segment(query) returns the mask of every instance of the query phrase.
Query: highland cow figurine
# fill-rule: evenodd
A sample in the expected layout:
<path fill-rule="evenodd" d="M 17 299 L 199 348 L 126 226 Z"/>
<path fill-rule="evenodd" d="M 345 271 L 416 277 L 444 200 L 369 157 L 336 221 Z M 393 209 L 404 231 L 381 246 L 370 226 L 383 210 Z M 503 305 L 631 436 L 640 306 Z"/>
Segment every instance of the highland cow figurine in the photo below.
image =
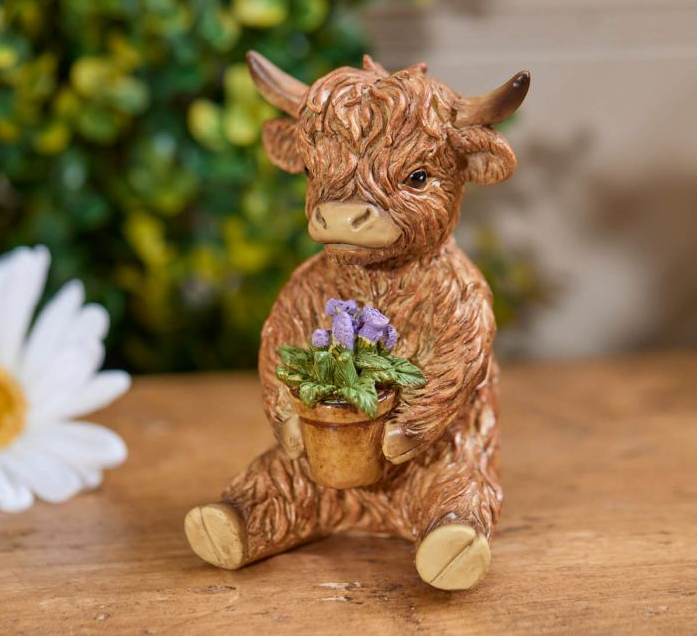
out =
<path fill-rule="evenodd" d="M 492 351 L 495 328 L 490 291 L 482 275 L 450 237 L 457 222 L 465 183 L 492 184 L 508 178 L 516 167 L 515 157 L 504 137 L 491 126 L 509 117 L 521 104 L 529 88 L 529 73 L 522 72 L 488 95 L 466 99 L 427 75 L 426 65 L 419 64 L 392 74 L 365 55 L 362 69 L 339 68 L 308 87 L 285 73 L 256 52 L 247 54 L 253 80 L 266 99 L 289 116 L 266 122 L 262 138 L 271 160 L 284 171 L 308 174 L 306 209 L 310 236 L 325 249 L 299 267 L 281 292 L 264 327 L 259 362 L 265 410 L 279 443 L 231 481 L 219 502 L 194 508 L 186 515 L 185 529 L 192 548 L 205 561 L 230 570 L 333 533 L 351 530 L 401 537 L 416 544 L 416 571 L 426 583 L 447 590 L 468 589 L 483 579 L 491 562 L 489 544 L 503 499 L 498 474 L 497 367 Z M 427 384 L 399 389 L 394 406 L 384 418 L 379 441 L 385 461 L 382 475 L 374 485 L 343 488 L 324 487 L 313 481 L 292 391 L 276 377 L 280 345 L 307 346 L 317 326 L 327 326 L 326 300 L 344 298 L 379 309 L 401 335 L 393 351 L 421 369 Z"/>

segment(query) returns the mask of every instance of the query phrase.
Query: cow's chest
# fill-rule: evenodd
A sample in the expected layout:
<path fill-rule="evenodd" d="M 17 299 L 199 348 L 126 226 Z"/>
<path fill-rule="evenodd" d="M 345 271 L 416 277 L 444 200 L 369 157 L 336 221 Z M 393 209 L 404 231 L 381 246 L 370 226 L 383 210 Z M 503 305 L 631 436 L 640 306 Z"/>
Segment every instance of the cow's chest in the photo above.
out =
<path fill-rule="evenodd" d="M 453 276 L 453 268 L 407 268 L 396 272 L 374 271 L 334 266 L 320 271 L 314 289 L 321 289 L 318 300 L 317 311 L 321 313 L 323 304 L 329 297 L 354 298 L 361 304 L 372 305 L 388 316 L 401 335 L 399 348 L 402 355 L 414 356 L 418 359 L 429 354 L 438 335 L 447 327 L 448 317 L 457 313 L 465 295 L 464 282 L 457 276 Z"/>
<path fill-rule="evenodd" d="M 387 313 L 391 311 L 401 313 L 417 306 L 424 310 L 435 307 L 443 300 L 442 285 L 437 272 L 417 272 L 410 270 L 402 273 L 347 270 L 349 271 L 338 271 L 330 277 L 323 273 L 321 287 L 325 289 L 324 293 L 343 298 L 354 298 L 361 304 L 369 304 Z"/>

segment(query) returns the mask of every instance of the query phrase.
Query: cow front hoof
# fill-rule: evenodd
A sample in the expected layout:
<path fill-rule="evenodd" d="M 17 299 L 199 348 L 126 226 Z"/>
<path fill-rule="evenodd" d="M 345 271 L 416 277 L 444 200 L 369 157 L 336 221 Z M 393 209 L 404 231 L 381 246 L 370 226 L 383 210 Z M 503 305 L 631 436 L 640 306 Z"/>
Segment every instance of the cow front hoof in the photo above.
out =
<path fill-rule="evenodd" d="M 247 539 L 245 526 L 240 516 L 234 508 L 225 504 L 209 504 L 194 508 L 187 513 L 184 526 L 186 535 L 191 547 L 196 554 L 205 561 L 220 568 L 231 569 L 238 569 L 244 564 L 247 550 Z"/>
<path fill-rule="evenodd" d="M 448 524 L 439 527 L 429 533 L 419 545 L 416 555 L 416 568 L 423 581 L 439 589 L 446 590 L 463 590 L 472 588 L 486 576 L 491 560 L 491 552 L 486 538 L 474 530 L 471 526 L 464 524 Z"/>

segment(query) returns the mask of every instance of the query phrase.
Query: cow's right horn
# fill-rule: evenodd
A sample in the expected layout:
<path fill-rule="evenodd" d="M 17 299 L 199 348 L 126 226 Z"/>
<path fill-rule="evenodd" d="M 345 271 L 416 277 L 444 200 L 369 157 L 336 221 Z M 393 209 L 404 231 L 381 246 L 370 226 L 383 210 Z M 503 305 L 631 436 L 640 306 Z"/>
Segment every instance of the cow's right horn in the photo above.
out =
<path fill-rule="evenodd" d="M 528 91 L 530 83 L 530 73 L 526 71 L 521 71 L 500 87 L 489 93 L 478 97 L 462 98 L 456 103 L 456 114 L 454 125 L 459 128 L 475 125 L 490 125 L 498 123 L 506 119 L 516 111 L 523 101 Z"/>
<path fill-rule="evenodd" d="M 255 51 L 249 51 L 246 56 L 247 64 L 254 82 L 261 94 L 272 104 L 292 117 L 297 118 L 305 96 L 310 87 L 284 72 L 263 56 Z"/>

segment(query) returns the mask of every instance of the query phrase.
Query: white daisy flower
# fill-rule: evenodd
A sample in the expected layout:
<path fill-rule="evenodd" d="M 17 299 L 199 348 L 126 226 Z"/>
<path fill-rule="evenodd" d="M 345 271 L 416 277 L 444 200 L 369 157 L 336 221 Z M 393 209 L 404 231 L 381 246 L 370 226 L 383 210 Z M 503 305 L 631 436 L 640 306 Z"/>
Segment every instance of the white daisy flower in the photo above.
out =
<path fill-rule="evenodd" d="M 112 402 L 130 387 L 130 376 L 122 371 L 99 371 L 104 357 L 103 339 L 108 330 L 109 320 L 107 312 L 100 305 L 84 304 L 84 288 L 78 280 L 65 285 L 41 311 L 30 330 L 33 315 L 43 291 L 51 256 L 44 246 L 33 248 L 17 248 L 0 259 L 0 510 L 7 512 L 21 511 L 31 506 L 35 496 L 52 503 L 65 501 L 83 489 L 96 488 L 102 481 L 102 469 L 116 466 L 126 459 L 127 449 L 122 439 L 109 429 L 77 419 Z"/>

